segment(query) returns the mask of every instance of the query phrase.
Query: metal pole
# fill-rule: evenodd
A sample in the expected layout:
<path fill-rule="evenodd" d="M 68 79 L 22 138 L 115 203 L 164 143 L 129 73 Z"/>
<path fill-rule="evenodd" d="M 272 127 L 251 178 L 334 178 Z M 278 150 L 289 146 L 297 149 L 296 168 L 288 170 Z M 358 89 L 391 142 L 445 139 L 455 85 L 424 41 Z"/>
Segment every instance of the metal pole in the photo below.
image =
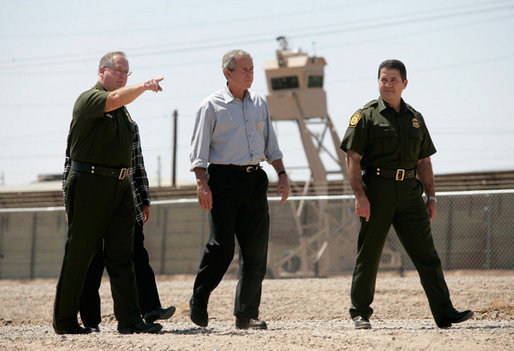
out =
<path fill-rule="evenodd" d="M 158 183 L 158 187 L 161 187 L 161 157 L 159 154 L 157 157 L 157 171 Z"/>
<path fill-rule="evenodd" d="M 177 123 L 178 111 L 174 109 L 173 116 L 173 138 L 172 169 L 172 187 L 176 187 L 176 158 L 177 138 Z"/>
<path fill-rule="evenodd" d="M 493 225 L 492 218 L 492 205 L 491 196 L 489 195 L 487 196 L 486 196 L 488 200 L 488 206 L 486 207 L 487 215 L 487 231 L 486 252 L 486 265 L 485 269 L 490 270 L 491 268 L 491 262 L 492 240 L 492 229 Z"/>
<path fill-rule="evenodd" d="M 164 274 L 166 273 L 165 269 L 166 259 L 166 251 L 167 233 L 168 215 L 168 211 L 167 207 L 163 206 L 162 208 L 163 212 L 163 228 L 161 240 L 161 255 L 160 270 L 160 274 Z"/>
<path fill-rule="evenodd" d="M 0 258 L 4 258 L 4 224 L 7 219 L 8 214 L 3 214 L 1 215 L 0 216 Z M 3 277 L 2 271 L 3 265 L 2 266 L 3 261 L 4 260 L 0 259 L 0 279 L 4 278 Z"/>
<path fill-rule="evenodd" d="M 30 265 L 30 271 L 29 275 L 30 279 L 34 279 L 35 277 L 35 266 L 36 246 L 37 226 L 37 220 L 38 220 L 37 216 L 38 212 L 34 212 L 33 217 L 33 222 L 32 233 L 31 244 Z"/>
<path fill-rule="evenodd" d="M 454 198 L 449 196 L 448 201 L 449 205 L 448 214 L 447 226 L 446 247 L 446 262 L 445 269 L 452 269 L 452 260 L 451 260 L 453 252 L 452 253 L 453 234 L 454 209 L 453 211 L 454 204 Z"/>

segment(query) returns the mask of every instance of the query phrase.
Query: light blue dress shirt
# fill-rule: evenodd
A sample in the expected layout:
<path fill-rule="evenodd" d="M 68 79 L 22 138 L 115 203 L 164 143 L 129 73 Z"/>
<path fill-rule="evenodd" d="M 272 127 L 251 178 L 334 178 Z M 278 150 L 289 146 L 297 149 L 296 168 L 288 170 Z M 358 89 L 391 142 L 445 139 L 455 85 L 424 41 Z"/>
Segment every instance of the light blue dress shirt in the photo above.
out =
<path fill-rule="evenodd" d="M 196 114 L 196 120 L 192 136 L 190 157 L 191 165 L 191 172 L 195 167 L 207 168 L 208 164 L 218 164 L 251 165 L 266 161 L 270 163 L 283 157 L 271 121 L 265 100 L 257 94 L 247 91 L 242 101 L 232 95 L 227 86 L 206 98 L 201 104 Z"/>

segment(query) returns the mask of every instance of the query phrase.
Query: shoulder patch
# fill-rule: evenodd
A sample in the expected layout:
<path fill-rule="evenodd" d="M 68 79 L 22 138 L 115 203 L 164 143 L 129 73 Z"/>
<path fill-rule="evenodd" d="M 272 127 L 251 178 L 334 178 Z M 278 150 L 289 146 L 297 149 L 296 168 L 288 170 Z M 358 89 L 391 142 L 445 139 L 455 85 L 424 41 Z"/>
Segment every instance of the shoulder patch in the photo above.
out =
<path fill-rule="evenodd" d="M 362 114 L 360 112 L 356 112 L 351 118 L 350 120 L 349 127 L 351 128 L 355 128 L 358 123 L 362 117 Z"/>

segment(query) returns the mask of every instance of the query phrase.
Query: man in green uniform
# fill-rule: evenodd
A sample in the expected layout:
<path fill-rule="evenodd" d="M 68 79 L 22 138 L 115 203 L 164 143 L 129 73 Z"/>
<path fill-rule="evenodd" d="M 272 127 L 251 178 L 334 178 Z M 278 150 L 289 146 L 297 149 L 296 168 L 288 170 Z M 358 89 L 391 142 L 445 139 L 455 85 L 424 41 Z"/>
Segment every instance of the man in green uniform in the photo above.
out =
<path fill-rule="evenodd" d="M 437 326 L 441 328 L 448 328 L 454 323 L 462 322 L 472 317 L 474 312 L 467 310 L 459 313 L 452 305 L 439 258 L 432 239 L 430 223 L 436 216 L 436 201 L 430 156 L 436 152 L 422 115 L 404 102 L 401 96 L 407 85 L 406 69 L 403 63 L 397 60 L 386 60 L 380 64 L 378 72 L 380 99 L 371 101 L 353 115 L 340 147 L 346 152 L 348 173 L 355 198 L 355 210 L 361 221 L 358 243 L 358 251 L 352 280 L 350 314 L 357 329 L 371 329 L 369 318 L 374 310 L 370 306 L 373 300 L 377 272 L 381 254 L 388 231 L 392 223 L 402 244 L 417 269 Z M 423 190 L 427 196 L 427 202 L 422 201 Z"/>
<path fill-rule="evenodd" d="M 123 52 L 109 52 L 100 60 L 98 82 L 93 88 L 81 94 L 76 100 L 68 140 L 68 144 L 71 160 L 71 170 L 65 183 L 66 209 L 68 220 L 68 235 L 62 267 L 57 287 L 54 307 L 53 326 L 56 334 L 82 334 L 91 332 L 91 328 L 83 328 L 78 323 L 79 299 L 90 262 L 104 241 L 105 264 L 110 277 L 115 316 L 118 321 L 118 331 L 123 334 L 136 333 L 156 333 L 162 329 L 162 325 L 144 323 L 139 313 L 138 297 L 133 266 L 133 238 L 136 213 L 129 174 L 132 158 L 132 149 L 134 137 L 134 125 L 124 105 L 129 104 L 147 90 L 157 92 L 162 90 L 159 83 L 163 78 L 149 80 L 137 85 L 125 87 L 129 74 L 129 64 Z"/>

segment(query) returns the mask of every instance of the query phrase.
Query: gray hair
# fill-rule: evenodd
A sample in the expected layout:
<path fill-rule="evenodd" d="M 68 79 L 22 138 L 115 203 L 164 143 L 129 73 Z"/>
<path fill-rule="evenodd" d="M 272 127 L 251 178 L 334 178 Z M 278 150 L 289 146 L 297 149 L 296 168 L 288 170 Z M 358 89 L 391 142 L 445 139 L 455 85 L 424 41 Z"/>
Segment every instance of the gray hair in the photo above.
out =
<path fill-rule="evenodd" d="M 103 67 L 111 67 L 113 63 L 114 57 L 119 56 L 120 56 L 126 59 L 126 56 L 124 52 L 120 51 L 112 51 L 114 52 L 109 52 L 102 57 L 99 63 L 99 65 L 98 70 L 100 74 L 100 68 Z"/>
<path fill-rule="evenodd" d="M 243 50 L 239 49 L 235 49 L 228 52 L 223 56 L 222 63 L 222 69 L 224 76 L 225 74 L 225 69 L 229 69 L 227 70 L 232 71 L 235 69 L 236 65 L 236 60 L 241 57 L 248 57 L 252 59 L 251 55 L 247 52 Z"/>

